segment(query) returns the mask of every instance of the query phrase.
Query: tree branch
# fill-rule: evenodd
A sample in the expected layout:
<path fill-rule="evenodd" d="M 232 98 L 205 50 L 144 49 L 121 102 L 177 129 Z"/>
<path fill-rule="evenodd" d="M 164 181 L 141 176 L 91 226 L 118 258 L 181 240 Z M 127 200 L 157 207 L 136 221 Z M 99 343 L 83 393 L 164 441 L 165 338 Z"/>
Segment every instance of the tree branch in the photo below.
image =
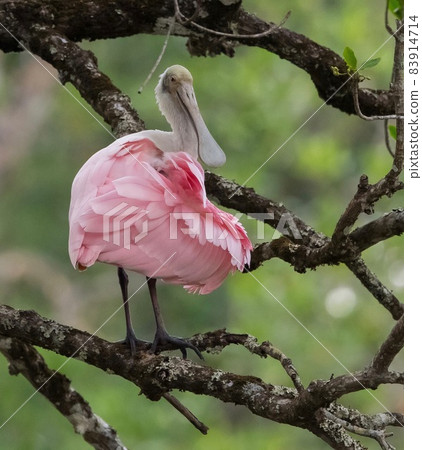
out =
<path fill-rule="evenodd" d="M 327 409 L 331 413 L 340 418 L 346 420 L 350 423 L 357 426 L 368 429 L 378 429 L 376 430 L 385 429 L 387 426 L 404 427 L 404 414 L 389 412 L 378 413 L 373 415 L 366 415 L 355 409 L 345 407 L 336 403 L 331 403 Z"/>
<path fill-rule="evenodd" d="M 379 218 L 355 229 L 349 236 L 350 240 L 357 246 L 360 252 L 362 252 L 371 247 L 384 240 L 386 240 L 394 236 L 400 236 L 404 231 L 404 210 L 400 208 L 385 214 Z"/>
<path fill-rule="evenodd" d="M 281 361 L 287 373 L 300 388 L 298 390 L 282 386 L 272 386 L 253 376 L 244 376 L 199 365 L 191 361 L 180 358 L 148 354 L 149 343 L 139 347 L 136 358 L 132 358 L 127 347 L 121 344 L 110 343 L 92 335 L 41 317 L 33 311 L 19 311 L 3 304 L 0 308 L 0 335 L 10 338 L 17 338 L 31 345 L 36 345 L 65 356 L 78 359 L 133 382 L 151 400 L 158 400 L 165 394 L 175 389 L 211 396 L 223 401 L 246 406 L 252 413 L 280 423 L 285 423 L 309 429 L 307 418 L 313 418 L 319 407 L 325 407 L 346 393 L 358 391 L 368 387 L 373 389 L 383 383 L 402 383 L 402 375 L 392 372 L 377 373 L 375 369 L 359 371 L 352 374 L 343 375 L 328 381 L 316 380 L 305 389 L 294 375 L 296 371 L 281 353 L 269 343 L 257 344 L 255 339 L 247 335 L 231 335 L 221 330 L 201 336 L 194 337 L 192 341 L 199 346 L 206 346 L 207 350 L 223 347 L 229 343 L 240 343 L 254 353 L 262 355 L 269 355 Z"/>
<path fill-rule="evenodd" d="M 357 259 L 346 262 L 346 265 L 359 280 L 366 289 L 377 299 L 379 303 L 389 311 L 394 319 L 398 320 L 403 315 L 404 309 L 403 305 L 397 298 L 392 291 L 387 288 L 366 265 L 362 258 L 357 258 Z"/>
<path fill-rule="evenodd" d="M 30 345 L 17 338 L 6 337 L 0 336 L 0 350 L 9 362 L 9 371 L 12 376 L 20 373 L 32 384 L 35 389 L 46 397 L 54 406 L 72 425 L 76 433 L 81 434 L 85 441 L 92 445 L 95 449 L 126 450 L 115 430 L 102 419 L 93 413 L 90 406 L 82 396 L 71 387 L 69 379 L 56 371 L 49 369 L 41 355 Z"/>
<path fill-rule="evenodd" d="M 58 72 L 59 79 L 62 83 L 71 82 L 93 109 L 111 126 L 114 137 L 118 137 L 141 130 L 145 128 L 144 122 L 139 118 L 138 114 L 131 104 L 129 97 L 121 92 L 118 88 L 114 86 L 108 76 L 99 71 L 95 55 L 90 51 L 84 50 L 65 36 L 52 29 L 38 29 L 33 33 L 24 28 L 19 34 L 18 40 L 31 52 L 39 56 L 52 65 Z"/>
<path fill-rule="evenodd" d="M 304 389 L 298 373 L 292 363 L 291 359 L 289 358 L 267 341 L 259 344 L 256 338 L 248 334 L 239 334 L 227 333 L 225 329 L 193 336 L 190 340 L 192 344 L 201 350 L 206 351 L 212 351 L 213 353 L 221 351 L 227 346 L 232 344 L 241 345 L 252 353 L 265 358 L 268 356 L 279 361 L 292 381 L 295 387 L 300 394 Z"/>
<path fill-rule="evenodd" d="M 316 231 L 281 203 L 278 203 L 256 193 L 253 188 L 242 186 L 233 181 L 213 173 L 205 171 L 205 182 L 208 197 L 225 207 L 231 208 L 248 215 L 251 217 L 262 217 L 268 225 L 279 231 L 292 242 L 305 245 L 314 248 L 319 248 L 326 244 L 328 238 L 323 234 Z"/>
<path fill-rule="evenodd" d="M 386 440 L 386 438 L 392 436 L 394 433 L 386 433 L 385 430 L 378 430 L 370 429 L 359 427 L 337 417 L 325 409 L 323 413 L 327 420 L 333 424 L 337 424 L 346 430 L 359 435 L 369 437 L 375 439 L 380 445 L 383 450 L 395 450 Z"/>
<path fill-rule="evenodd" d="M 251 262 L 247 270 L 252 271 L 261 266 L 264 261 L 277 257 L 293 265 L 297 271 L 302 272 L 307 268 L 312 268 L 322 264 L 337 264 L 342 260 L 346 265 L 376 299 L 389 311 L 396 320 L 403 315 L 403 306 L 397 298 L 369 269 L 361 258 L 356 256 L 359 252 L 369 248 L 369 243 L 375 245 L 383 235 L 387 238 L 401 231 L 403 215 L 399 210 L 393 212 L 355 230 L 351 233 L 349 243 L 353 251 L 351 255 L 343 246 L 338 249 L 329 245 L 330 239 L 322 233 L 316 231 L 283 205 L 259 195 L 251 188 L 239 185 L 235 182 L 209 172 L 205 172 L 207 195 L 223 206 L 234 209 L 251 216 L 262 214 L 267 224 L 281 232 L 284 236 L 267 243 L 257 245 L 252 253 Z M 382 230 L 382 226 L 389 224 L 390 228 Z M 390 224 L 392 220 L 398 221 L 394 225 Z"/>
<path fill-rule="evenodd" d="M 241 1 L 225 2 L 218 0 L 201 0 L 201 13 L 197 15 L 195 23 L 204 28 L 199 29 L 188 22 L 183 25 L 179 23 L 174 29 L 173 35 L 188 37 L 187 47 L 192 55 L 215 55 L 221 53 L 233 56 L 235 45 L 257 46 L 273 53 L 306 71 L 311 77 L 320 97 L 329 104 L 349 114 L 355 114 L 351 84 L 347 82 L 348 78 L 334 75 L 330 67 L 335 66 L 345 73 L 347 68 L 344 60 L 334 52 L 302 35 L 285 28 L 274 28 L 274 24 L 269 23 L 244 10 L 241 6 Z M 152 34 L 166 34 L 170 23 L 175 15 L 174 0 L 168 0 L 158 3 L 152 0 L 116 0 L 111 4 L 102 0 L 87 2 L 81 0 L 72 2 L 37 0 L 22 2 L 3 0 L 3 9 L 0 13 L 0 22 L 20 40 L 27 43 L 29 38 L 33 38 L 41 31 L 55 30 L 54 34 L 61 35 L 74 42 L 86 39 L 93 40 L 120 37 L 143 33 Z M 366 116 L 394 114 L 394 100 L 391 92 L 381 90 L 359 89 L 359 100 L 362 111 Z M 0 48 L 5 52 L 21 50 L 20 45 L 0 26 Z M 194 3 L 187 0 L 178 0 L 180 11 L 186 16 L 192 16 L 195 12 Z M 216 36 L 207 32 L 206 28 L 225 35 Z M 235 35 L 254 35 L 249 39 L 240 38 Z M 264 33 L 271 28 L 271 33 Z"/>
<path fill-rule="evenodd" d="M 188 409 L 175 397 L 167 392 L 162 395 L 170 404 L 191 422 L 202 434 L 206 435 L 209 428 L 204 424 Z"/>
<path fill-rule="evenodd" d="M 390 334 L 382 345 L 373 359 L 370 366 L 374 371 L 380 372 L 387 371 L 389 367 L 393 361 L 399 351 L 401 351 L 404 345 L 404 316 L 402 316 L 397 322 L 392 330 Z"/>
<path fill-rule="evenodd" d="M 248 268 L 249 271 L 255 270 L 263 264 L 264 262 L 273 258 L 279 258 L 293 265 L 297 271 L 303 272 L 305 268 L 312 268 L 324 264 L 337 264 L 341 262 L 348 263 L 354 260 L 353 256 L 357 255 L 376 244 L 391 237 L 401 235 L 404 230 L 404 213 L 403 209 L 398 209 L 390 212 L 377 219 L 354 230 L 348 237 L 347 246 L 334 245 L 327 237 L 324 246 L 314 250 L 306 246 L 293 243 L 289 238 L 283 237 L 257 245 L 253 251 L 250 264 Z M 347 247 L 352 248 L 352 253 Z"/>
<path fill-rule="evenodd" d="M 360 76 L 358 72 L 355 72 L 351 78 L 352 92 L 353 99 L 356 115 L 364 120 L 369 121 L 383 120 L 386 121 L 390 119 L 394 119 L 403 118 L 402 116 L 397 116 L 396 114 L 388 115 L 377 115 L 367 116 L 363 114 L 360 108 L 359 91 L 359 78 Z"/>

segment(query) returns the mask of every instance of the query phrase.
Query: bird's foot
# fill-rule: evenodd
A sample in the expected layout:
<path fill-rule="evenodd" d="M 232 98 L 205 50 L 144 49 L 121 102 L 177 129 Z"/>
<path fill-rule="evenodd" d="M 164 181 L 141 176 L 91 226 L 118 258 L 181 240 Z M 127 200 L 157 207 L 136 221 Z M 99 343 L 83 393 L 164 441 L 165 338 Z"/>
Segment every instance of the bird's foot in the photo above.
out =
<path fill-rule="evenodd" d="M 199 358 L 203 360 L 204 358 L 201 353 L 196 346 L 181 338 L 172 336 L 169 335 L 166 330 L 161 329 L 157 329 L 154 340 L 151 347 L 151 352 L 156 353 L 160 352 L 157 348 L 162 346 L 171 345 L 177 347 L 182 353 L 183 359 L 187 359 L 187 348 L 191 349 L 196 353 Z"/>
<path fill-rule="evenodd" d="M 136 352 L 136 349 L 137 345 L 142 346 L 145 348 L 149 342 L 141 340 L 136 337 L 134 333 L 127 333 L 126 338 L 115 343 L 124 344 L 130 348 L 130 350 L 131 356 L 135 356 Z"/>

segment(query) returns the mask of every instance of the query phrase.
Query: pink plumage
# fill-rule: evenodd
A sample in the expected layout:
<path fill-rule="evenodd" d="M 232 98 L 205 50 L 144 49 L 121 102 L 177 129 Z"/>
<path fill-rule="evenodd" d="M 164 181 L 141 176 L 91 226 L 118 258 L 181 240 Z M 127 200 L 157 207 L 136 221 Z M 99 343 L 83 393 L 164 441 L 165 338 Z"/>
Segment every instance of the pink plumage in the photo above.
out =
<path fill-rule="evenodd" d="M 160 278 L 167 283 L 183 285 L 189 292 L 208 293 L 218 288 L 230 272 L 242 271 L 245 264 L 249 263 L 252 246 L 243 227 L 234 216 L 219 209 L 207 200 L 204 184 L 204 173 L 201 165 L 185 152 L 164 153 L 150 140 L 138 133 L 120 139 L 93 155 L 80 170 L 73 183 L 69 218 L 70 224 L 69 253 L 73 266 L 84 269 L 99 261 L 115 265 L 155 278 Z"/>

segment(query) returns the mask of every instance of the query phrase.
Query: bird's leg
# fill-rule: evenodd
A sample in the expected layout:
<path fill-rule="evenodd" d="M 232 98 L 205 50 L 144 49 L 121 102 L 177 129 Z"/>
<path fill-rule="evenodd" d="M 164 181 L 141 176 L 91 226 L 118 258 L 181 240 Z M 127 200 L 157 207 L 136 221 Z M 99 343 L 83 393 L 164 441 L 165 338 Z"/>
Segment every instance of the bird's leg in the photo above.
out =
<path fill-rule="evenodd" d="M 118 274 L 119 282 L 122 294 L 123 303 L 125 315 L 126 327 L 126 338 L 122 342 L 130 346 L 131 353 L 132 357 L 136 352 L 136 342 L 144 342 L 137 339 L 131 322 L 129 303 L 128 294 L 128 285 L 129 281 L 127 273 L 125 271 L 122 267 L 118 267 Z"/>
<path fill-rule="evenodd" d="M 187 356 L 186 348 L 190 348 L 202 359 L 204 359 L 199 350 L 193 345 L 181 338 L 170 336 L 165 327 L 158 301 L 156 287 L 156 279 L 147 277 L 147 282 L 149 290 L 154 313 L 156 324 L 156 334 L 151 349 L 151 350 L 155 354 L 159 345 L 173 344 L 181 350 L 184 360 Z"/>

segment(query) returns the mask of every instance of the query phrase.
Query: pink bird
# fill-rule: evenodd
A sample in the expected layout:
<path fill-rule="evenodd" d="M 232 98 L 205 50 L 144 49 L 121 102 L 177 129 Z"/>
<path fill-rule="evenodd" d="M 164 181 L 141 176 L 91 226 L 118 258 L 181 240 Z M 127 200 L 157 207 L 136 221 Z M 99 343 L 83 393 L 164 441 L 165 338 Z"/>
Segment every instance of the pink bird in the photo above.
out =
<path fill-rule="evenodd" d="M 84 270 L 98 261 L 117 266 L 126 319 L 126 342 L 134 355 L 137 341 L 131 322 L 128 300 L 128 278 L 125 269 L 146 275 L 156 323 L 156 331 L 151 350 L 155 353 L 160 346 L 173 343 L 186 358 L 186 348 L 190 348 L 203 358 L 197 348 L 183 339 L 170 336 L 166 330 L 157 299 L 156 278 L 167 283 L 181 285 L 191 293 L 209 294 L 220 286 L 229 273 L 240 271 L 249 263 L 252 246 L 243 227 L 234 216 L 219 209 L 207 200 L 204 182 L 204 172 L 197 160 L 198 156 L 207 165 L 217 167 L 225 164 L 225 154 L 210 134 L 202 118 L 196 101 L 191 73 L 182 66 L 176 65 L 168 68 L 161 76 L 155 91 L 158 106 L 172 128 L 171 132 L 149 130 L 127 135 L 94 154 L 83 166 L 75 177 L 72 187 L 69 220 L 70 225 L 69 254 L 73 267 Z"/>

